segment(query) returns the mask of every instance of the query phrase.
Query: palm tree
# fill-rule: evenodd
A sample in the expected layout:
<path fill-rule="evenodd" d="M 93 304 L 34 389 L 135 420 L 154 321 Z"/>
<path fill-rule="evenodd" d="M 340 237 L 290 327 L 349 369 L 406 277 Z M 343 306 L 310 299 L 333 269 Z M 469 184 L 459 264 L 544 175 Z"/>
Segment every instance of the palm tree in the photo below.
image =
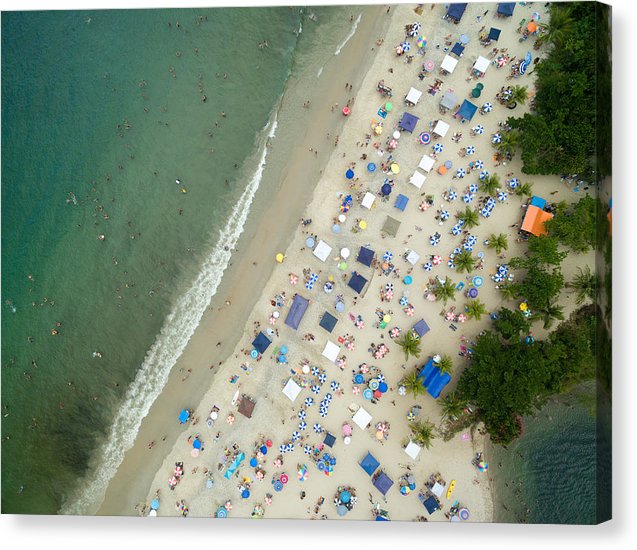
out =
<path fill-rule="evenodd" d="M 472 257 L 471 252 L 467 250 L 463 250 L 454 256 L 453 261 L 457 272 L 461 273 L 463 272 L 470 273 L 474 269 L 477 259 Z"/>
<path fill-rule="evenodd" d="M 524 104 L 528 98 L 528 86 L 522 86 L 516 85 L 511 88 L 511 92 L 507 101 L 508 105 L 519 104 Z"/>
<path fill-rule="evenodd" d="M 537 318 L 541 318 L 543 322 L 543 328 L 548 329 L 552 327 L 554 320 L 564 320 L 563 307 L 557 304 L 553 303 L 549 303 L 544 307 L 538 309 L 538 313 L 536 315 Z"/>
<path fill-rule="evenodd" d="M 576 303 L 579 305 L 583 303 L 586 299 L 595 300 L 599 286 L 599 279 L 597 275 L 592 273 L 589 266 L 585 266 L 585 269 L 578 268 L 578 273 L 571 281 L 566 284 L 566 287 L 571 288 L 573 292 L 577 292 Z"/>
<path fill-rule="evenodd" d="M 442 374 L 447 373 L 451 374 L 453 367 L 453 363 L 452 358 L 448 355 L 443 355 L 440 359 L 440 361 L 436 364 Z"/>
<path fill-rule="evenodd" d="M 566 38 L 571 32 L 573 28 L 574 22 L 572 18 L 572 11 L 571 6 L 561 5 L 552 7 L 550 20 L 549 24 L 541 23 L 539 28 L 543 31 L 541 36 L 536 41 L 536 45 L 540 46 L 546 42 L 550 43 L 557 48 L 563 45 Z"/>
<path fill-rule="evenodd" d="M 513 284 L 507 284 L 503 285 L 500 285 L 499 289 L 504 299 L 510 300 L 514 300 L 518 298 L 518 291 L 517 287 Z"/>
<path fill-rule="evenodd" d="M 533 184 L 528 182 L 527 182 L 518 186 L 515 190 L 515 194 L 520 197 L 524 198 L 525 197 L 531 197 L 533 194 Z"/>
<path fill-rule="evenodd" d="M 420 378 L 417 370 L 413 370 L 403 378 L 400 384 L 409 392 L 415 397 L 424 393 L 425 389 Z"/>
<path fill-rule="evenodd" d="M 467 206 L 464 211 L 457 216 L 459 220 L 463 222 L 463 227 L 466 229 L 470 229 L 479 225 L 479 217 L 477 211 Z"/>
<path fill-rule="evenodd" d="M 398 341 L 397 339 L 397 344 L 401 347 L 405 355 L 405 360 L 408 360 L 410 355 L 417 357 L 420 353 L 420 339 L 415 336 L 412 331 L 407 331 Z"/>
<path fill-rule="evenodd" d="M 480 320 L 483 315 L 487 313 L 486 307 L 479 299 L 474 299 L 469 302 L 465 307 L 466 312 L 468 317 L 476 320 Z"/>
<path fill-rule="evenodd" d="M 500 190 L 501 184 L 499 177 L 496 173 L 492 175 L 488 176 L 481 182 L 480 186 L 480 190 L 488 195 L 493 197 Z"/>
<path fill-rule="evenodd" d="M 414 442 L 423 447 L 429 449 L 435 436 L 434 429 L 435 427 L 433 423 L 428 420 L 420 422 L 415 422 L 409 425 L 412 438 Z"/>
<path fill-rule="evenodd" d="M 455 299 L 456 288 L 452 280 L 445 276 L 445 280 L 441 283 L 440 280 L 433 290 L 434 296 L 435 294 L 437 300 L 442 300 L 445 305 L 449 299 Z"/>
<path fill-rule="evenodd" d="M 501 139 L 500 143 L 496 144 L 496 147 L 499 152 L 503 154 L 513 154 L 519 144 L 519 132 L 516 130 L 510 130 L 507 132 L 503 132 L 501 135 Z"/>
<path fill-rule="evenodd" d="M 497 235 L 495 234 L 491 234 L 488 239 L 488 248 L 494 249 L 498 255 L 504 250 L 508 250 L 508 239 L 506 234 L 502 233 Z"/>
<path fill-rule="evenodd" d="M 457 391 L 455 391 L 445 396 L 440 403 L 441 403 L 442 413 L 442 417 L 447 419 L 454 420 L 458 418 L 463 412 L 465 404 Z"/>

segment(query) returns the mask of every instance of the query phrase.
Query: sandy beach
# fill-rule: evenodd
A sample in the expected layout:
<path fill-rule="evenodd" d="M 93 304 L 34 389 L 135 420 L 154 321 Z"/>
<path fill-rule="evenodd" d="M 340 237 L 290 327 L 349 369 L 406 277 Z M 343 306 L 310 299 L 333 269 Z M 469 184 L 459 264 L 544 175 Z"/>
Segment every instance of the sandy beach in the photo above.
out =
<path fill-rule="evenodd" d="M 504 183 L 512 178 L 533 182 L 534 194 L 555 201 L 579 198 L 558 177 L 524 177 L 519 157 L 495 166 L 491 141 L 501 122 L 526 112 L 528 104 L 509 111 L 494 99 L 503 86 L 518 84 L 533 88 L 533 72 L 509 81 L 511 58 L 522 59 L 531 45 L 519 42 L 518 22 L 540 7 L 517 5 L 514 18 L 495 18 L 496 4 L 469 4 L 459 25 L 444 20 L 444 4 L 424 5 L 418 14 L 411 5 L 352 8 L 353 14 L 364 13 L 356 33 L 325 68 L 308 96 L 306 82 L 292 82 L 281 112 L 304 117 L 305 135 L 293 151 L 280 151 L 274 141 L 269 162 L 281 171 L 280 184 L 250 222 L 238 245 L 240 250 L 208 312 L 143 424 L 136 441 L 112 481 L 98 513 L 105 515 L 148 514 L 148 505 L 159 491 L 159 516 L 178 516 L 211 517 L 228 502 L 228 517 L 250 517 L 256 510 L 266 518 L 373 520 L 373 510 L 384 509 L 391 520 L 449 521 L 446 514 L 455 502 L 470 512 L 469 521 L 486 522 L 494 520 L 490 479 L 497 475 L 497 467 L 481 474 L 471 462 L 486 446 L 478 430 L 465 430 L 447 442 L 438 437 L 413 460 L 403 449 L 409 439 L 408 413 L 415 404 L 422 408 L 417 419 L 441 424 L 440 405 L 430 396 L 400 395 L 400 378 L 438 353 L 453 357 L 453 377 L 440 399 L 454 387 L 467 361 L 458 352 L 490 323 L 488 315 L 479 321 L 449 322 L 441 312 L 442 304 L 425 299 L 430 277 L 440 276 L 468 286 L 474 274 L 484 278 L 479 297 L 490 313 L 506 304 L 491 278 L 500 263 L 523 252 L 525 246 L 515 240 L 525 201 L 510 192 L 471 232 L 475 239 L 474 253 L 483 252 L 483 268 L 467 277 L 448 266 L 449 257 L 466 236 L 450 234 L 468 185 L 477 182 L 479 170 L 460 178 L 455 171 L 478 159 Z M 491 101 L 494 110 L 465 123 L 439 111 L 440 100 L 448 90 L 479 105 Z M 422 338 L 421 357 L 407 361 L 390 333 L 394 327 L 405 333 L 421 318 L 431 329 Z M 384 498 L 358 463 L 370 452 L 394 483 Z M 417 496 L 435 473 L 444 481 L 440 511 L 429 514 Z M 508 49 L 509 63 L 500 68 L 491 63 L 482 79 L 471 79 L 471 69 L 478 56 L 488 57 L 493 47 Z M 362 364 L 386 384 L 386 392 L 370 401 L 363 396 L 364 386 L 353 381 Z M 328 477 L 303 447 L 322 445 L 327 432 L 336 436 L 334 445 L 321 449 L 337 459 Z M 422 55 L 412 38 L 410 55 L 397 56 L 395 47 L 405 40 L 405 25 L 418 22 L 428 43 Z M 453 74 L 439 74 L 440 62 L 462 33 L 469 38 Z M 443 145 L 421 189 L 408 182 L 424 154 L 434 155 L 433 144 Z M 310 302 L 296 331 L 284 322 L 296 293 Z M 358 500 L 342 518 L 332 500 L 342 486 L 352 487 Z M 413 133 L 402 131 L 393 150 L 387 148 L 404 111 L 420 118 Z M 423 146 L 418 137 L 438 120 L 445 120 L 451 127 L 445 136 Z M 501 257 L 482 244 L 491 233 L 509 233 L 509 248 Z M 584 257 L 569 256 L 562 265 L 565 280 L 569 280 L 583 261 L 594 266 L 593 252 Z M 257 359 L 250 356 L 253 340 L 260 331 L 269 332 L 270 347 Z M 250 419 L 237 412 L 236 392 L 251 397 L 256 405 Z M 305 242 L 309 236 L 332 247 L 322 262 Z M 477 37 L 493 26 L 502 30 L 499 40 L 485 48 Z M 359 295 L 346 284 L 354 270 L 368 280 Z M 281 392 L 291 377 L 303 387 L 294 402 Z M 362 430 L 351 419 L 361 406 L 372 416 L 368 427 Z M 246 458 L 229 480 L 224 475 L 233 456 L 241 450 Z M 376 252 L 371 267 L 356 261 L 361 246 Z M 423 93 L 416 106 L 406 106 L 403 99 L 412 86 Z M 318 325 L 326 311 L 338 319 L 331 334 Z M 401 222 L 395 237 L 382 232 L 388 215 Z M 177 463 L 183 463 L 183 474 L 173 491 L 167 486 Z M 447 306 L 462 311 L 468 299 L 461 290 Z M 322 353 L 328 341 L 338 346 L 337 361 L 329 361 Z M 180 426 L 177 418 L 182 407 L 190 408 L 195 421 Z M 381 97 L 376 88 L 381 79 L 394 91 L 391 99 Z M 404 495 L 398 487 L 411 475 L 417 487 Z M 385 343 L 388 353 L 377 359 L 369 349 Z M 436 65 L 422 80 L 417 76 L 428 59 Z M 346 268 L 339 267 L 343 247 L 352 251 Z M 360 204 L 367 191 L 375 197 L 370 210 Z M 478 81 L 484 85 L 480 98 L 471 99 L 471 91 Z M 428 271 L 423 266 L 438 254 L 443 262 Z M 565 316 L 575 309 L 574 299 L 565 295 Z M 399 193 L 409 200 L 403 211 L 394 206 Z M 414 266 L 403 258 L 410 250 L 420 255 Z M 377 438 L 377 423 L 389 426 L 386 437 Z M 346 195 L 352 195 L 351 209 L 340 212 Z M 383 119 L 378 113 L 388 100 L 393 106 Z M 450 188 L 458 193 L 455 202 L 442 197 Z M 437 171 L 446 160 L 453 164 L 445 175 Z M 284 473 L 288 479 L 279 492 L 274 486 Z M 470 135 L 475 124 L 484 126 L 484 134 Z M 388 197 L 380 192 L 384 182 L 393 186 Z M 402 296 L 413 308 L 413 316 L 399 302 Z M 287 348 L 285 364 L 277 360 L 283 345 Z M 435 95 L 428 92 L 438 78 L 441 82 Z M 468 146 L 476 149 L 473 155 L 459 156 Z M 438 210 L 448 210 L 449 220 L 441 220 Z M 382 262 L 394 263 L 393 272 L 382 268 Z M 203 449 L 193 453 L 193 442 L 198 439 Z M 301 107 L 303 96 L 312 103 L 308 110 Z M 346 442 L 343 424 L 353 427 Z M 453 479 L 456 487 L 448 499 L 446 493 Z M 278 252 L 285 255 L 282 264 L 274 261 Z M 347 104 L 351 112 L 347 118 L 340 113 Z M 313 220 L 309 225 L 299 224 L 300 217 Z M 335 307 L 337 300 L 345 305 L 340 313 Z M 216 421 L 205 422 L 213 409 Z M 265 456 L 260 446 L 270 440 Z M 295 450 L 279 450 L 293 442 Z M 544 332 L 534 325 L 536 338 Z M 380 135 L 372 130 L 382 122 Z M 387 299 L 388 284 L 394 297 Z"/>

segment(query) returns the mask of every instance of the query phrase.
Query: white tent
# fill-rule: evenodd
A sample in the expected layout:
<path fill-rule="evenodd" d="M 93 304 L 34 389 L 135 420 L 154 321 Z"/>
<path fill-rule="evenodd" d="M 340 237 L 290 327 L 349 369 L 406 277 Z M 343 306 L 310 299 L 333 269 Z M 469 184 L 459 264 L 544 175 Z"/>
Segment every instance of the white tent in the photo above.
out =
<path fill-rule="evenodd" d="M 416 265 L 419 260 L 420 256 L 415 251 L 411 250 L 408 254 L 406 258 L 407 261 L 412 265 Z"/>
<path fill-rule="evenodd" d="M 371 209 L 375 201 L 375 195 L 369 192 L 366 192 L 360 205 L 368 209 Z"/>
<path fill-rule="evenodd" d="M 313 254 L 322 261 L 325 262 L 329 256 L 333 248 L 322 240 L 319 240 L 319 242 L 315 249 L 314 248 Z"/>
<path fill-rule="evenodd" d="M 425 154 L 422 158 L 418 166 L 418 168 L 419 168 L 426 172 L 429 172 L 432 168 L 435 162 L 435 160 L 431 157 L 430 156 Z"/>
<path fill-rule="evenodd" d="M 322 355 L 333 363 L 335 363 L 339 353 L 340 347 L 336 344 L 328 340 L 322 353 Z"/>
<path fill-rule="evenodd" d="M 479 72 L 484 74 L 486 71 L 490 63 L 490 61 L 486 58 L 482 56 L 479 56 L 473 67 L 473 69 Z"/>
<path fill-rule="evenodd" d="M 433 133 L 441 137 L 445 137 L 446 134 L 450 128 L 449 124 L 441 120 L 439 120 L 433 130 Z"/>
<path fill-rule="evenodd" d="M 410 440 L 408 445 L 406 446 L 404 450 L 409 457 L 415 460 L 416 460 L 421 450 L 421 447 L 417 445 L 417 444 Z"/>
<path fill-rule="evenodd" d="M 454 70 L 458 62 L 459 61 L 455 58 L 451 57 L 450 55 L 446 55 L 442 62 L 440 66 L 441 68 L 442 69 L 449 73 L 453 73 Z"/>
<path fill-rule="evenodd" d="M 444 488 L 440 483 L 436 482 L 435 483 L 431 489 L 431 491 L 435 496 L 440 497 L 442 496 L 444 489 Z"/>
<path fill-rule="evenodd" d="M 409 180 L 411 184 L 415 186 L 419 189 L 421 188 L 424 183 L 426 179 L 426 176 L 417 171 L 416 170 Z"/>
<path fill-rule="evenodd" d="M 302 389 L 292 378 L 290 378 L 282 391 L 293 403 L 298 396 Z"/>
<path fill-rule="evenodd" d="M 352 418 L 353 422 L 359 427 L 364 430 L 368 426 L 372 419 L 372 416 L 361 406 Z"/>
<path fill-rule="evenodd" d="M 422 94 L 422 92 L 412 87 L 411 87 L 409 91 L 409 92 L 405 98 L 405 101 L 414 105 L 415 106 L 418 102 Z"/>

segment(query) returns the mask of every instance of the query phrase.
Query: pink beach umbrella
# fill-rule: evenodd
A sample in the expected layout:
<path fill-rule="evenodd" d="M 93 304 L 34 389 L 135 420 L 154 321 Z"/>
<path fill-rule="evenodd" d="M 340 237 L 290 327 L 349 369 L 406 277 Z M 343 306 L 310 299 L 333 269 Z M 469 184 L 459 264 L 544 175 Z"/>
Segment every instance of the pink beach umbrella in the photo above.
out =
<path fill-rule="evenodd" d="M 423 64 L 424 68 L 427 72 L 431 72 L 435 68 L 435 64 L 433 60 L 428 60 Z"/>
<path fill-rule="evenodd" d="M 445 316 L 445 320 L 447 321 L 451 321 L 454 319 L 455 315 L 453 312 L 454 311 L 448 311 Z"/>
<path fill-rule="evenodd" d="M 342 432 L 344 436 L 351 436 L 352 434 L 352 429 L 351 425 L 347 424 L 344 424 L 342 428 Z"/>
<path fill-rule="evenodd" d="M 433 265 L 439 265 L 441 262 L 442 264 L 442 257 L 439 255 L 435 255 L 432 257 L 432 261 Z"/>
<path fill-rule="evenodd" d="M 414 310 L 413 306 L 410 305 L 404 310 L 407 315 L 407 316 L 412 317 L 414 314 Z"/>
<path fill-rule="evenodd" d="M 295 273 L 290 273 L 289 278 L 290 284 L 295 285 L 297 284 L 299 279 L 298 275 L 294 274 Z"/>
<path fill-rule="evenodd" d="M 360 372 L 364 374 L 368 373 L 369 372 L 369 368 L 367 364 L 365 363 L 364 363 L 360 365 Z"/>
<path fill-rule="evenodd" d="M 341 357 L 338 361 L 338 364 L 339 368 L 344 369 L 346 365 L 346 361 L 345 357 Z"/>
<path fill-rule="evenodd" d="M 463 323 L 467 320 L 467 316 L 463 313 L 460 313 L 457 318 L 458 322 Z"/>
<path fill-rule="evenodd" d="M 359 386 L 354 386 L 352 390 L 352 393 L 355 395 L 359 395 L 361 390 Z"/>
<path fill-rule="evenodd" d="M 359 329 L 364 329 L 365 327 L 365 323 L 362 321 L 357 321 L 355 324 L 355 326 Z"/>
<path fill-rule="evenodd" d="M 419 210 L 422 212 L 426 211 L 428 208 L 428 207 L 427 203 L 423 201 L 424 202 L 421 202 L 419 206 Z"/>
<path fill-rule="evenodd" d="M 350 351 L 352 351 L 355 349 L 355 345 L 353 341 L 349 341 L 346 346 L 346 349 Z"/>
<path fill-rule="evenodd" d="M 436 301 L 436 297 L 435 294 L 431 293 L 429 293 L 426 298 L 428 301 L 432 301 L 432 302 Z"/>
<path fill-rule="evenodd" d="M 231 511 L 232 510 L 232 506 L 231 501 L 227 501 L 224 506 L 224 507 L 227 511 Z"/>
<path fill-rule="evenodd" d="M 264 503 L 269 506 L 272 504 L 272 500 L 271 496 L 267 495 L 264 498 Z"/>
<path fill-rule="evenodd" d="M 401 333 L 400 329 L 397 326 L 390 331 L 390 335 L 393 339 L 394 338 L 398 337 Z"/>
<path fill-rule="evenodd" d="M 393 298 L 393 292 L 390 290 L 385 293 L 385 297 L 387 301 L 391 301 Z"/>
<path fill-rule="evenodd" d="M 273 462 L 273 464 L 276 468 L 280 468 L 281 467 L 283 463 L 281 457 L 277 457 Z"/>
<path fill-rule="evenodd" d="M 230 425 L 232 425 L 234 423 L 235 419 L 233 415 L 231 414 L 227 416 L 226 422 Z"/>

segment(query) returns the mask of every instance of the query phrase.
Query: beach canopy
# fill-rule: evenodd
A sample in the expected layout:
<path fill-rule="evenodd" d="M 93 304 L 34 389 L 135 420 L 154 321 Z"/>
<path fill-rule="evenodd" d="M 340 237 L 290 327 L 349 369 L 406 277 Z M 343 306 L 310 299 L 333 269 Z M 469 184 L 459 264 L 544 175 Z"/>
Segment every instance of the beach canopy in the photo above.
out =
<path fill-rule="evenodd" d="M 446 17 L 452 19 L 458 23 L 461 19 L 467 6 L 467 3 L 453 3 L 449 5 Z"/>
<path fill-rule="evenodd" d="M 323 357 L 327 358 L 330 362 L 335 363 L 336 360 L 340 351 L 340 347 L 336 344 L 328 340 L 322 353 Z"/>
<path fill-rule="evenodd" d="M 458 101 L 458 97 L 451 91 L 446 91 L 441 100 L 440 104 L 443 108 L 452 109 L 457 105 Z"/>
<path fill-rule="evenodd" d="M 333 248 L 322 240 L 319 240 L 319 242 L 315 249 L 314 248 L 313 254 L 322 261 L 325 262 L 329 256 Z"/>
<path fill-rule="evenodd" d="M 395 237 L 400 226 L 401 222 L 390 216 L 388 216 L 382 228 L 382 232 L 390 236 Z"/>
<path fill-rule="evenodd" d="M 327 432 L 324 439 L 324 444 L 329 446 L 330 448 L 333 447 L 333 446 L 336 441 L 336 437 L 330 433 L 328 432 Z"/>
<path fill-rule="evenodd" d="M 296 330 L 298 327 L 307 309 L 310 301 L 303 297 L 299 294 L 296 294 L 293 299 L 293 301 L 287 316 L 286 315 L 285 324 L 288 326 Z"/>
<path fill-rule="evenodd" d="M 374 487 L 375 487 L 385 496 L 387 492 L 391 487 L 394 483 L 385 472 L 381 471 L 376 477 L 373 482 Z"/>
<path fill-rule="evenodd" d="M 265 352 L 271 343 L 271 340 L 261 331 L 257 336 L 252 343 L 252 347 L 257 350 L 257 352 L 261 354 Z"/>
<path fill-rule="evenodd" d="M 399 123 L 399 128 L 402 130 L 407 131 L 411 133 L 413 132 L 419 119 L 419 118 L 409 113 L 404 112 Z"/>
<path fill-rule="evenodd" d="M 374 204 L 375 200 L 375 195 L 369 192 L 366 192 L 360 205 L 367 209 L 371 209 Z"/>
<path fill-rule="evenodd" d="M 425 335 L 430 329 L 424 319 L 420 319 L 419 321 L 414 324 L 413 329 L 419 337 L 421 337 Z"/>
<path fill-rule="evenodd" d="M 348 286 L 359 294 L 360 294 L 367 281 L 364 277 L 357 273 L 354 273 L 348 282 Z"/>
<path fill-rule="evenodd" d="M 413 185 L 419 189 L 423 187 L 422 186 L 426 180 L 426 176 L 417 171 L 415 171 L 413 175 L 410 178 L 409 182 Z"/>
<path fill-rule="evenodd" d="M 445 136 L 450 128 L 449 124 L 441 120 L 439 120 L 436 124 L 432 132 L 440 137 L 445 137 Z"/>
<path fill-rule="evenodd" d="M 408 93 L 405 98 L 405 101 L 415 106 L 418 102 L 422 94 L 422 92 L 412 87 L 411 87 Z"/>
<path fill-rule="evenodd" d="M 325 312 L 319 324 L 323 328 L 330 333 L 332 332 L 337 322 L 337 318 L 336 318 L 328 312 Z"/>
<path fill-rule="evenodd" d="M 180 423 L 184 424 L 189 420 L 190 416 L 190 411 L 186 409 L 182 409 L 180 413 L 178 418 Z"/>
<path fill-rule="evenodd" d="M 357 261 L 368 267 L 370 266 L 373 260 L 375 252 L 368 248 L 361 246 L 357 259 Z"/>
<path fill-rule="evenodd" d="M 442 373 L 433 360 L 433 358 L 430 358 L 418 375 L 421 380 L 422 385 L 433 398 L 438 398 L 441 392 L 451 379 L 451 375 L 448 373 Z"/>
<path fill-rule="evenodd" d="M 490 63 L 489 59 L 486 58 L 480 55 L 474 64 L 473 69 L 481 73 L 485 73 Z"/>
<path fill-rule="evenodd" d="M 540 208 L 540 209 L 544 209 L 546 205 L 546 200 L 543 198 L 536 196 L 532 196 L 530 204 L 533 206 Z"/>
<path fill-rule="evenodd" d="M 371 421 L 372 417 L 363 407 L 359 407 L 356 413 L 353 415 L 352 420 L 359 428 L 365 430 Z"/>
<path fill-rule="evenodd" d="M 433 486 L 432 488 L 431 486 L 431 491 L 435 496 L 440 497 L 442 496 L 444 488 L 439 482 L 435 482 Z"/>
<path fill-rule="evenodd" d="M 412 250 L 408 253 L 406 259 L 411 265 L 416 265 L 420 258 L 419 254 Z"/>
<path fill-rule="evenodd" d="M 292 378 L 290 378 L 281 392 L 285 395 L 293 402 L 295 401 L 302 389 Z"/>
<path fill-rule="evenodd" d="M 440 509 L 440 508 L 439 504 L 435 496 L 431 495 L 431 496 L 423 501 L 423 504 L 429 514 L 433 514 L 436 511 Z"/>
<path fill-rule="evenodd" d="M 545 211 L 531 204 L 527 207 L 524 219 L 521 228 L 522 230 L 530 233 L 536 236 L 546 235 L 548 232 L 544 224 L 549 220 L 553 218 L 553 214 Z"/>
<path fill-rule="evenodd" d="M 500 29 L 495 28 L 491 27 L 489 32 L 488 39 L 491 40 L 497 41 L 499 38 L 501 31 Z"/>
<path fill-rule="evenodd" d="M 513 3 L 499 3 L 498 5 L 497 14 L 502 16 L 509 17 L 513 15 L 515 6 L 515 5 L 514 1 Z"/>
<path fill-rule="evenodd" d="M 467 100 L 464 100 L 460 108 L 457 113 L 461 118 L 470 121 L 473 117 L 478 109 L 476 105 Z"/>
<path fill-rule="evenodd" d="M 450 53 L 459 57 L 463 54 L 465 48 L 460 42 L 456 42 L 452 48 Z"/>
<path fill-rule="evenodd" d="M 434 159 L 428 155 L 425 154 L 422 158 L 418 166 L 418 168 L 419 168 L 428 173 L 432 169 L 435 162 L 435 159 Z"/>
<path fill-rule="evenodd" d="M 251 418 L 255 407 L 256 403 L 246 396 L 242 396 L 242 398 L 239 404 L 238 412 L 248 418 Z"/>
<path fill-rule="evenodd" d="M 408 197 L 402 194 L 399 194 L 396 199 L 394 207 L 400 210 L 404 211 L 407 205 L 409 200 Z"/>
<path fill-rule="evenodd" d="M 408 444 L 405 448 L 404 450 L 407 455 L 414 460 L 417 458 L 422 448 L 418 445 L 412 441 L 410 440 Z"/>
<path fill-rule="evenodd" d="M 444 58 L 440 66 L 441 69 L 451 74 L 455 69 L 459 59 L 454 58 L 447 54 Z"/>
<path fill-rule="evenodd" d="M 376 458 L 368 452 L 366 456 L 358 463 L 366 473 L 370 476 L 374 475 L 373 474 L 380 465 L 380 464 Z"/>

